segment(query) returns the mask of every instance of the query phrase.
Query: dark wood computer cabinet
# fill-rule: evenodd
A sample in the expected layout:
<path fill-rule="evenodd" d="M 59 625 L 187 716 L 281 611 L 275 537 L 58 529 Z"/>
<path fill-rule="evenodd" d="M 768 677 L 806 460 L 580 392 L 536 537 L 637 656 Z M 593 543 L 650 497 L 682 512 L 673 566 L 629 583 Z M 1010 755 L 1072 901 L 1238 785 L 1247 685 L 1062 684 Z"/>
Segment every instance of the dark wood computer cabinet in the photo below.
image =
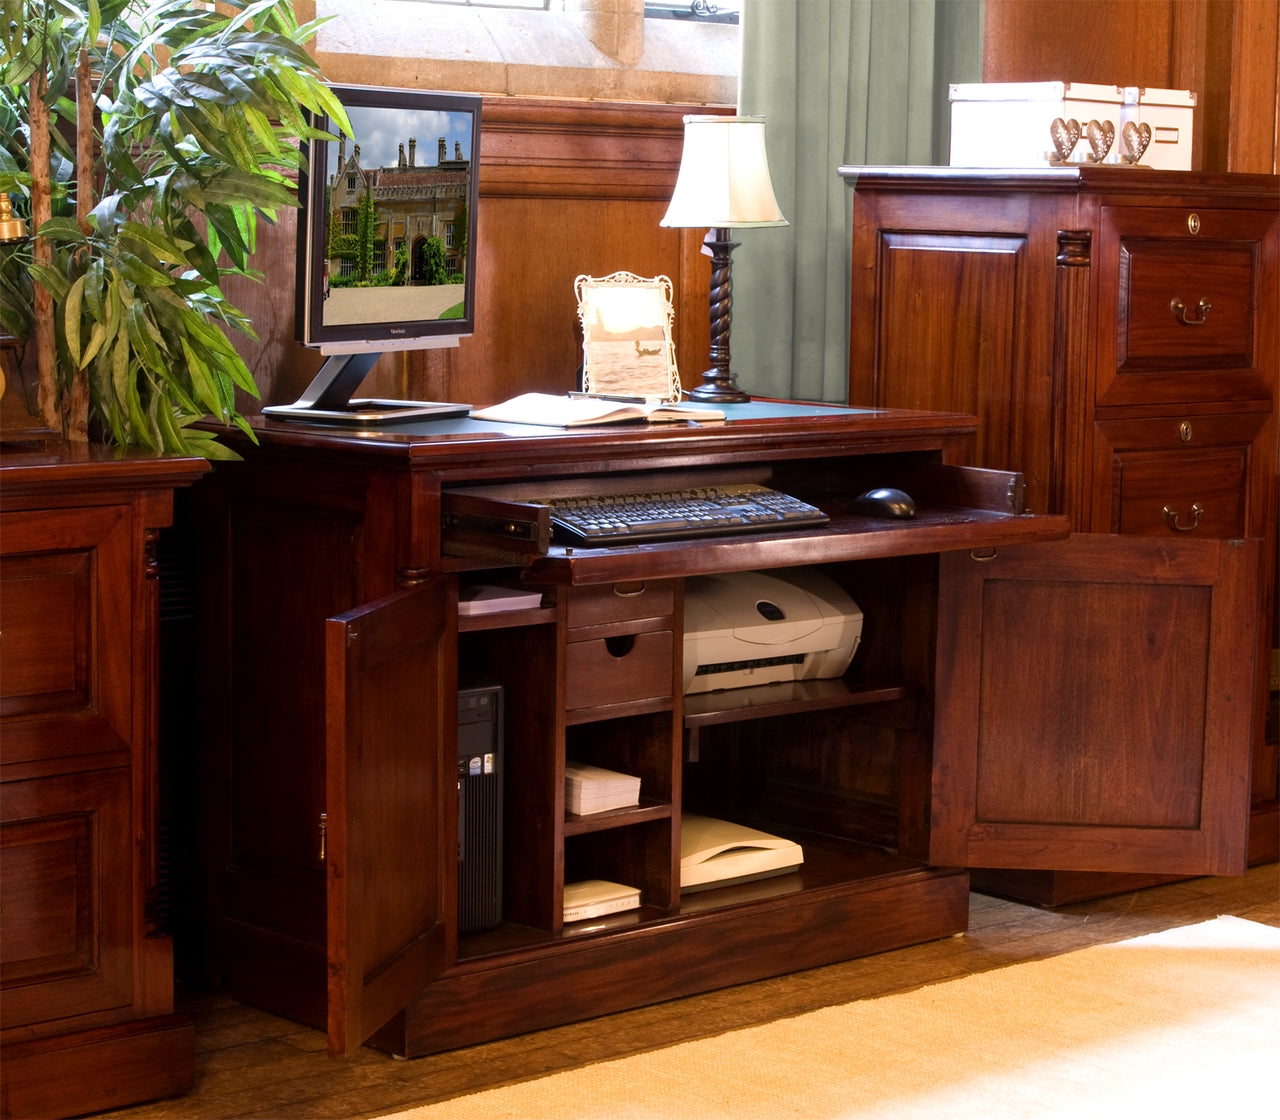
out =
<path fill-rule="evenodd" d="M 191 1021 L 174 1014 L 172 943 L 157 913 L 161 888 L 157 827 L 157 749 L 158 533 L 171 522 L 173 488 L 189 486 L 208 466 L 204 459 L 127 456 L 79 444 L 7 442 L 0 458 L 0 627 L 0 808 L 0 1041 L 3 1045 L 1 1116 L 61 1118 L 186 1091 L 194 1077 L 194 1034 Z"/>
<path fill-rule="evenodd" d="M 1143 536 L 1158 540 L 1258 538 L 1263 541 L 1263 576 L 1258 609 L 1269 629 L 1275 622 L 1278 477 L 1277 392 L 1280 387 L 1280 177 L 1162 171 L 1145 168 L 1077 167 L 1037 169 L 843 168 L 853 205 L 850 403 L 890 407 L 965 408 L 981 418 L 975 463 L 1025 473 L 1029 509 L 1067 514 L 1076 531 Z M 1254 749 L 1251 860 L 1262 863 L 1280 857 L 1277 745 L 1260 732 Z M 1056 903 L 1132 886 L 1134 882 L 1068 874 L 981 878 L 989 886 L 1037 901 Z M 1261 713 L 1268 700 L 1268 666 L 1260 660 L 1253 695 Z"/>
<path fill-rule="evenodd" d="M 399 1054 L 423 1054 L 952 934 L 967 927 L 968 865 L 1064 866 L 1111 871 L 1227 873 L 1243 871 L 1256 638 L 1257 541 L 1160 542 L 1070 533 L 1064 516 L 1024 514 L 1021 476 L 969 467 L 975 423 L 963 415 L 754 402 L 730 407 L 727 423 L 559 432 L 460 420 L 360 434 L 265 422 L 244 461 L 222 468 L 196 493 L 210 557 L 202 600 L 214 688 L 203 756 L 205 978 L 227 978 L 236 997 L 328 1029 L 335 1054 L 369 1041 Z M 693 574 L 816 565 L 847 589 L 866 615 L 861 647 L 843 678 L 683 696 L 683 581 Z M 818 502 L 832 517 L 827 527 L 607 548 L 566 547 L 549 540 L 544 496 L 667 488 L 699 481 L 761 481 Z M 502 923 L 473 933 L 458 930 L 457 687 L 477 677 L 503 686 L 506 736 Z M 806 857 L 798 873 L 691 894 L 679 891 L 679 837 L 685 811 L 725 816 L 801 841 Z M 641 776 L 640 804 L 590 818 L 565 812 L 566 756 Z M 596 876 L 640 887 L 641 908 L 583 924 L 562 921 L 564 883 Z M 458 587 L 474 580 L 538 589 L 541 605 L 505 615 L 459 618 Z M 1158 743 L 1144 726 L 1096 726 L 1125 715 L 1107 667 L 1121 669 L 1145 698 L 1180 692 Z M 999 726 L 1025 696 L 1025 674 L 1008 672 L 1031 653 L 1058 718 L 1051 727 Z M 920 510 L 912 521 L 873 519 L 849 511 L 853 494 L 886 482 L 909 490 Z M 1055 775 L 1082 736 L 1090 753 L 1066 815 Z M 1013 760 L 1042 757 L 1046 778 Z"/>

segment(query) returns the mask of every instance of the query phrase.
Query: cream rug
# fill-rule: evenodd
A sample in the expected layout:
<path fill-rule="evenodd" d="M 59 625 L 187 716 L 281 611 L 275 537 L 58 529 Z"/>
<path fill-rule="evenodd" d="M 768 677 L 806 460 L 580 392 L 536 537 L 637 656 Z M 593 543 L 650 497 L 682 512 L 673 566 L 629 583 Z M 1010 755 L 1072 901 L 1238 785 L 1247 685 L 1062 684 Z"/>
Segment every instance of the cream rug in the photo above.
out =
<path fill-rule="evenodd" d="M 853 1003 L 396 1113 L 390 1120 L 837 1120 L 1008 1120 L 1012 1118 L 1106 1120 L 1239 1117 L 1248 1107 L 1258 1115 L 1273 1115 L 1280 1087 L 1280 929 L 1226 916 L 1206 923 L 969 976 L 905 993 Z"/>

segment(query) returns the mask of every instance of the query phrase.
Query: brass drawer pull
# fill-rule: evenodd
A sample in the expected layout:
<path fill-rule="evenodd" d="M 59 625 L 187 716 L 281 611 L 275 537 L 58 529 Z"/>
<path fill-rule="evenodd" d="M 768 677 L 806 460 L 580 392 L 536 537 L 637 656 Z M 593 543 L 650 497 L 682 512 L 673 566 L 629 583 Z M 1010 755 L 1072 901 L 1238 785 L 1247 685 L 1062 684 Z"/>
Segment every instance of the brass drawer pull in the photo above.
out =
<path fill-rule="evenodd" d="M 1171 300 L 1170 308 L 1173 313 L 1183 325 L 1192 326 L 1198 326 L 1204 323 L 1211 308 L 1209 301 L 1203 298 L 1198 303 L 1199 319 L 1191 319 L 1187 317 L 1187 307 L 1179 298 L 1175 297 Z"/>
<path fill-rule="evenodd" d="M 1178 513 L 1167 506 L 1163 507 L 1162 516 L 1172 529 L 1181 532 L 1189 532 L 1196 528 L 1201 516 L 1205 512 L 1203 507 L 1197 503 L 1192 505 L 1190 512 L 1192 520 L 1190 524 L 1182 524 Z"/>

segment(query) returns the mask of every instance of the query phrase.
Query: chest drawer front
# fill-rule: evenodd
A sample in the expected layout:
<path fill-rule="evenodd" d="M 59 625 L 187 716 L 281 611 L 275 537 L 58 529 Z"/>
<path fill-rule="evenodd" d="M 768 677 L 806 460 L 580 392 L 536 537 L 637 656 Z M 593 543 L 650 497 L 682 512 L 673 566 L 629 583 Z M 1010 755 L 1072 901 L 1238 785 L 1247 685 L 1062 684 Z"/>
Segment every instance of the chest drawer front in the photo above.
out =
<path fill-rule="evenodd" d="M 673 581 L 634 580 L 576 588 L 570 594 L 568 604 L 568 627 L 573 628 L 670 616 L 674 606 Z"/>
<path fill-rule="evenodd" d="M 1268 425 L 1269 413 L 1241 414 L 1105 421 L 1096 425 L 1095 452 L 1099 479 L 1094 493 L 1110 496 L 1109 503 L 1098 497 L 1093 520 L 1093 530 L 1141 535 L 1235 538 L 1262 534 L 1259 492 L 1266 483 L 1255 475 L 1265 457 L 1258 454 L 1257 445 Z"/>
<path fill-rule="evenodd" d="M 1253 308 L 1256 303 L 1257 268 L 1252 246 L 1219 242 L 1195 244 L 1134 239 L 1122 242 L 1118 367 L 1122 373 L 1169 368 L 1199 369 L 1209 362 L 1220 368 L 1249 368 L 1253 357 Z"/>
<path fill-rule="evenodd" d="M 1225 211 L 1172 206 L 1166 208 L 1104 207 L 1097 261 L 1101 288 L 1097 403 L 1103 406 L 1264 398 L 1270 396 L 1275 377 L 1276 214 L 1263 211 Z"/>
<path fill-rule="evenodd" d="M 573 710 L 670 697 L 673 692 L 673 631 L 665 630 L 570 642 L 566 650 L 566 709 Z"/>
<path fill-rule="evenodd" d="M 1246 535 L 1244 490 L 1247 456 L 1244 448 L 1228 448 L 1199 452 L 1129 452 L 1118 457 L 1113 515 L 1116 519 L 1115 531 L 1132 535 L 1194 534 L 1220 538 L 1238 538 Z"/>

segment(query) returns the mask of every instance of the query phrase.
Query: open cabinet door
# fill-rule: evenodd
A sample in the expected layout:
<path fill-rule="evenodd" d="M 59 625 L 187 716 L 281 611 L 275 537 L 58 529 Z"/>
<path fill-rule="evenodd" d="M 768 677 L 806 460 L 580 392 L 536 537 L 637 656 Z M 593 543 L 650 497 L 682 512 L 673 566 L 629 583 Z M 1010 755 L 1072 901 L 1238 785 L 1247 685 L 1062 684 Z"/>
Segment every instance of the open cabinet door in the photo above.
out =
<path fill-rule="evenodd" d="M 448 953 L 446 887 L 442 872 L 449 850 L 444 808 L 454 756 L 442 746 L 456 739 L 456 631 L 449 608 L 454 600 L 437 586 L 424 585 L 326 620 L 326 860 L 328 927 L 328 1034 L 330 1055 L 349 1055 L 399 1011 L 445 967 Z"/>
<path fill-rule="evenodd" d="M 1251 746 L 1256 733 L 1254 691 L 1260 631 L 1259 541 L 1169 541 L 1109 535 L 1076 535 L 1066 541 L 1010 547 L 989 558 L 954 552 L 941 557 L 937 695 L 930 860 L 934 865 L 1175 874 L 1239 874 L 1245 870 Z"/>

